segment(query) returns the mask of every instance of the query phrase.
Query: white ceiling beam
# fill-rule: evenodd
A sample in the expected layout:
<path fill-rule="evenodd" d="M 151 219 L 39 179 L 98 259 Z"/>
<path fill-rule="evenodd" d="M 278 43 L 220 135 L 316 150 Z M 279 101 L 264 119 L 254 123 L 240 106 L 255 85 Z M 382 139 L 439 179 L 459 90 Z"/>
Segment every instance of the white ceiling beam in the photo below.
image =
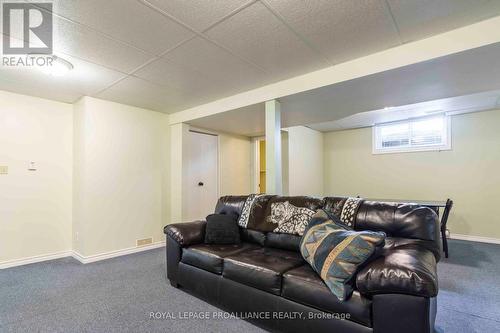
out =
<path fill-rule="evenodd" d="M 500 16 L 418 41 L 406 44 L 340 64 L 248 91 L 175 113 L 170 115 L 170 123 L 174 124 L 200 118 L 254 104 L 341 82 L 385 71 L 417 63 L 487 45 L 500 42 Z"/>

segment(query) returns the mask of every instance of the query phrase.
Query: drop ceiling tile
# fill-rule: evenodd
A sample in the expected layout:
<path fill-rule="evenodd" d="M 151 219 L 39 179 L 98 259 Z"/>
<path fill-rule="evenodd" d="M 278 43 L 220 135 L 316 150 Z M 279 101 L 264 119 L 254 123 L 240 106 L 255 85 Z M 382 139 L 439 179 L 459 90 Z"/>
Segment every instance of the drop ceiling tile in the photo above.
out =
<path fill-rule="evenodd" d="M 284 1 L 278 0 L 266 0 L 269 5 L 281 15 L 290 26 L 325 55 L 333 63 L 339 63 L 390 48 L 399 44 L 399 36 L 386 5 L 380 0 L 365 0 L 361 1 L 345 0 L 317 0 L 313 1 L 293 0 Z"/>
<path fill-rule="evenodd" d="M 3 76 L 0 76 L 0 90 L 6 91 L 14 93 L 21 94 L 43 98 L 57 101 L 61 102 L 72 103 L 78 99 L 83 96 L 79 93 L 74 91 L 65 91 L 57 90 L 53 89 L 45 84 L 36 83 L 31 81 L 22 82 L 20 81 L 11 81 L 7 79 Z"/>
<path fill-rule="evenodd" d="M 183 103 L 178 92 L 170 88 L 160 86 L 138 78 L 130 76 L 95 96 L 99 98 L 148 109 L 167 113 L 171 113 L 177 110 L 176 108 Z"/>
<path fill-rule="evenodd" d="M 198 105 L 217 99 L 221 95 L 220 87 L 214 83 L 214 81 L 209 79 L 202 74 L 190 68 L 163 58 L 161 58 L 146 66 L 133 75 L 159 85 L 172 88 L 176 90 L 184 102 L 183 104 L 187 107 Z"/>
<path fill-rule="evenodd" d="M 208 36 L 225 47 L 251 61 L 274 75 L 275 79 L 282 79 L 305 73 L 327 66 L 322 57 L 313 51 L 293 33 L 262 4 L 258 2 L 207 31 Z"/>
<path fill-rule="evenodd" d="M 93 28 L 97 30 L 105 33 L 119 40 L 127 42 L 134 46 L 153 54 L 158 54 L 174 46 L 180 42 L 194 35 L 193 33 L 181 25 L 154 10 L 135 0 L 74 0 L 70 1 L 66 0 L 55 0 L 53 10 L 57 14 Z"/>
<path fill-rule="evenodd" d="M 209 79 L 204 77 L 201 73 L 186 66 L 164 58 L 160 58 L 137 71 L 133 75 L 159 85 L 168 86 L 175 88 L 180 91 L 189 91 L 192 93 L 201 88 L 208 88 L 211 83 Z"/>
<path fill-rule="evenodd" d="M 199 73 L 208 80 L 210 85 L 207 89 L 218 92 L 219 98 L 260 86 L 268 82 L 270 78 L 265 73 L 212 43 L 202 38 L 198 37 L 181 46 L 165 56 L 166 60 L 179 64 Z"/>
<path fill-rule="evenodd" d="M 200 0 L 192 0 L 188 1 L 184 0 L 146 0 L 146 1 L 170 14 L 179 20 L 199 31 L 207 28 L 212 24 L 216 22 L 239 7 L 250 1 L 248 0 L 240 0 L 222 1 L 218 0 L 214 1 Z"/>
<path fill-rule="evenodd" d="M 65 102 L 73 102 L 80 97 L 84 95 L 91 95 L 105 88 L 124 75 L 122 74 L 100 66 L 67 55 L 57 54 L 73 64 L 74 68 L 67 75 L 60 77 L 55 77 L 43 72 L 38 67 L 9 67 L 0 65 L 0 77 L 6 81 L 12 83 L 12 89 L 18 89 L 23 86 L 19 92 Z"/>
<path fill-rule="evenodd" d="M 406 1 L 408 0 L 387 0 L 403 38 L 404 42 L 413 41 L 441 33 L 477 22 L 500 14 L 500 1 L 482 0 L 442 0 L 438 1 L 432 0 Z"/>
<path fill-rule="evenodd" d="M 105 37 L 98 33 L 78 25 L 76 25 L 65 20 L 54 17 L 54 51 L 61 52 L 113 69 L 124 72 L 128 72 L 136 68 L 144 63 L 152 57 L 141 51 Z"/>

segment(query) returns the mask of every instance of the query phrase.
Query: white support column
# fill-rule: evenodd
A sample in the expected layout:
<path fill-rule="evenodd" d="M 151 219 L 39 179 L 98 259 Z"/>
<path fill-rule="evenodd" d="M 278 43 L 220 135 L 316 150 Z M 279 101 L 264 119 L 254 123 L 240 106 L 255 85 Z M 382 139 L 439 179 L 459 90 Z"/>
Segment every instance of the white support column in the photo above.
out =
<path fill-rule="evenodd" d="M 170 223 L 183 222 L 184 205 L 186 205 L 186 201 L 184 197 L 185 192 L 184 189 L 185 184 L 184 180 L 185 176 L 185 170 L 186 166 L 185 159 L 189 127 L 190 126 L 184 123 L 181 123 L 170 126 L 170 142 L 171 146 L 170 155 L 170 185 L 171 189 L 170 198 Z"/>
<path fill-rule="evenodd" d="M 274 100 L 265 102 L 265 113 L 266 135 L 266 193 L 281 195 L 283 191 L 282 180 L 282 160 L 281 137 L 281 116 L 280 103 L 276 100 Z"/>

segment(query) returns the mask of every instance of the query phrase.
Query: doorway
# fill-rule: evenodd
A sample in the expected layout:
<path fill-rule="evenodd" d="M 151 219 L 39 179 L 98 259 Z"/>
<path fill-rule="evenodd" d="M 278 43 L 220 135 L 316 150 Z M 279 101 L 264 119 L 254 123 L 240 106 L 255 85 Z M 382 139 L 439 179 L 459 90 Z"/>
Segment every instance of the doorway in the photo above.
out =
<path fill-rule="evenodd" d="M 186 176 L 185 181 L 185 220 L 190 221 L 205 219 L 207 215 L 213 213 L 218 197 L 218 135 L 190 130 L 188 144 Z"/>
<path fill-rule="evenodd" d="M 266 182 L 267 170 L 266 151 L 267 149 L 265 137 L 253 137 L 253 152 L 252 183 L 254 193 L 258 193 L 265 194 L 268 188 Z M 288 131 L 281 131 L 281 138 L 282 178 L 282 195 L 288 195 L 289 191 L 289 162 Z"/>
<path fill-rule="evenodd" d="M 264 140 L 259 140 L 259 153 L 258 151 L 259 157 L 259 165 L 258 163 L 259 168 L 258 173 L 259 171 L 259 178 L 258 191 L 261 195 L 262 194 L 266 193 L 266 141 Z"/>

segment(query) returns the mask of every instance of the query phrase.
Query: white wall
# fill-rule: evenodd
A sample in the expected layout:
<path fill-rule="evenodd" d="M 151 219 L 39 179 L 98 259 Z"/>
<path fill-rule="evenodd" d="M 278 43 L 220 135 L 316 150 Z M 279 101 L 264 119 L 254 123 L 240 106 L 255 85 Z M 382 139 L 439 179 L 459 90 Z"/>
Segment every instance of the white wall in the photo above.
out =
<path fill-rule="evenodd" d="M 36 256 L 53 254 L 71 250 L 72 206 L 72 115 L 72 105 L 33 97 L 0 91 L 0 165 L 9 166 L 9 175 L 0 175 L 0 263 L 12 260 Z M 29 161 L 36 161 L 38 171 L 27 171 Z"/>
<path fill-rule="evenodd" d="M 289 195 L 305 195 L 323 197 L 323 170 L 324 166 L 323 157 L 323 134 L 315 130 L 302 126 L 291 127 L 286 129 L 288 133 L 288 180 Z"/>
<path fill-rule="evenodd" d="M 88 256 L 136 246 L 136 239 L 152 237 L 154 242 L 163 240 L 162 228 L 168 215 L 165 204 L 168 200 L 164 187 L 168 185 L 168 171 L 164 171 L 165 155 L 169 153 L 164 145 L 168 140 L 168 127 L 164 127 L 168 116 L 160 113 L 116 103 L 85 97 L 75 105 L 75 161 L 74 196 L 75 200 L 74 221 L 74 238 L 75 250 L 83 256 Z"/>

